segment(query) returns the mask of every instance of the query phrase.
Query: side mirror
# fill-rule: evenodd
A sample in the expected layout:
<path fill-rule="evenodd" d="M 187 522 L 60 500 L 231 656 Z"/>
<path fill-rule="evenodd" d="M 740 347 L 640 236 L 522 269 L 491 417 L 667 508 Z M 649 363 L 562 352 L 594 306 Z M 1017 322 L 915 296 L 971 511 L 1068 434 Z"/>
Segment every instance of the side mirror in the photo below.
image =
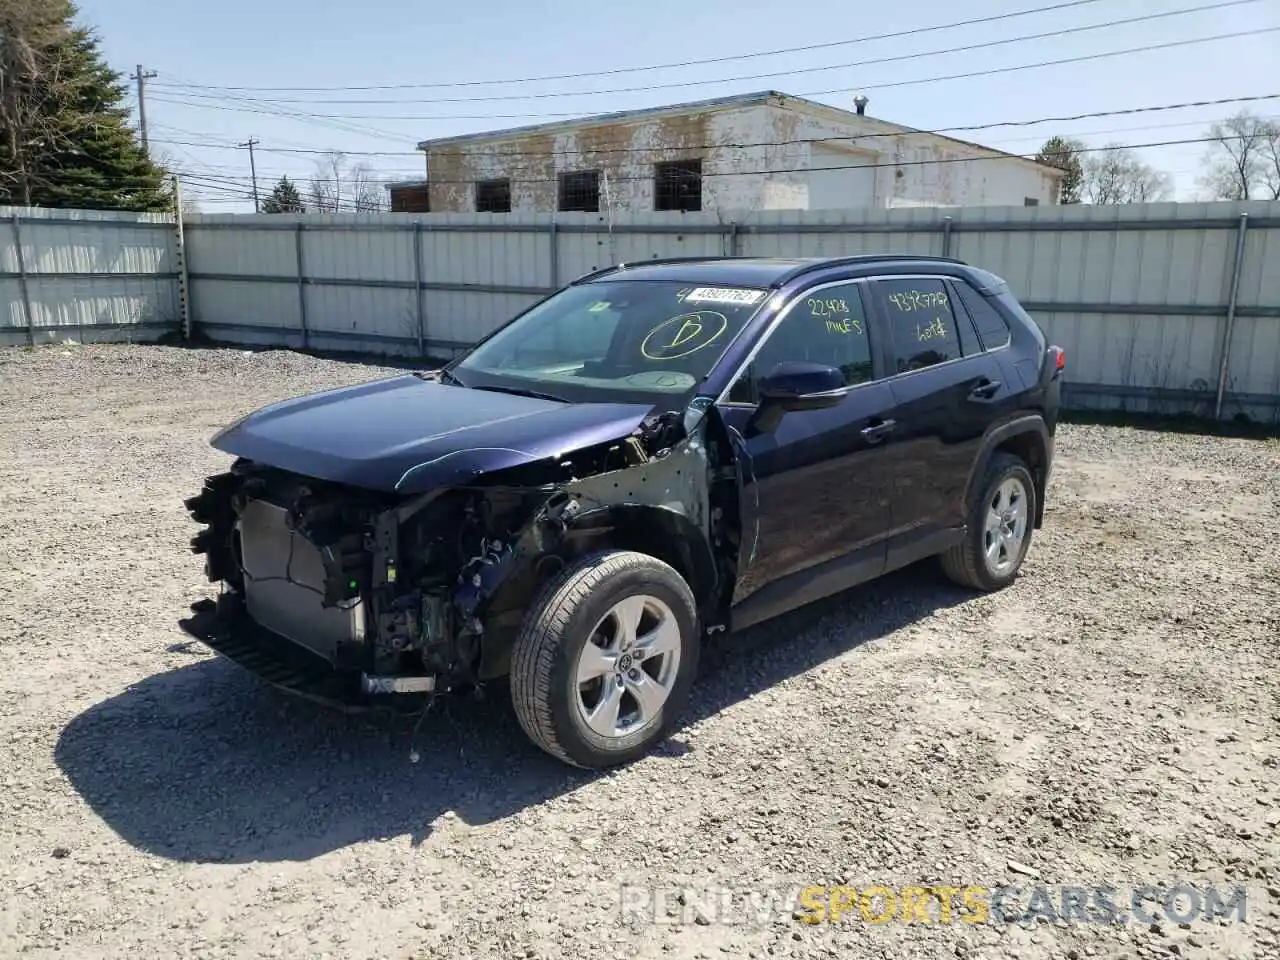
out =
<path fill-rule="evenodd" d="M 839 404 L 847 392 L 842 373 L 835 368 L 820 364 L 796 361 L 784 361 L 775 366 L 762 380 L 759 387 L 760 400 L 759 405 L 746 424 L 747 436 L 755 436 L 774 431 L 786 412 L 828 408 Z"/>
<path fill-rule="evenodd" d="M 762 405 L 776 406 L 786 411 L 821 409 L 837 405 L 846 393 L 843 375 L 838 369 L 826 365 L 795 361 L 785 361 L 776 365 L 762 380 L 759 389 Z"/>

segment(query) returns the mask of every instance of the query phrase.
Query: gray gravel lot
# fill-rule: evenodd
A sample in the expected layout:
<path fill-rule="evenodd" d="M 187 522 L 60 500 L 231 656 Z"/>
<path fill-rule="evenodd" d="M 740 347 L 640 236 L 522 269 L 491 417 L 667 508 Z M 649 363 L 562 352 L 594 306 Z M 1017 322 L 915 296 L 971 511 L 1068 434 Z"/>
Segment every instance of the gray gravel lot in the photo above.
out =
<path fill-rule="evenodd" d="M 1045 523 L 1019 582 L 998 596 L 976 597 L 946 585 L 927 565 L 712 646 L 683 729 L 657 755 L 603 777 L 569 770 L 526 743 L 502 695 L 438 705 L 413 734 L 406 722 L 342 716 L 289 700 L 184 639 L 175 621 L 211 590 L 187 544 L 195 531 L 180 502 L 227 461 L 205 443 L 216 428 L 270 400 L 383 375 L 387 369 L 278 352 L 63 346 L 0 355 L 0 956 L 125 957 L 969 957 L 1280 957 L 1280 522 L 1280 443 L 1064 425 Z M 1052 885 L 1248 885 L 1247 922 L 1172 923 L 865 923 L 855 910 L 839 924 L 802 925 L 785 912 L 756 918 L 737 896 L 800 885 L 1029 884 L 1024 867 Z M 620 910 L 620 885 L 671 891 L 670 908 L 654 924 Z M 729 922 L 700 923 L 673 895 L 732 890 Z"/>

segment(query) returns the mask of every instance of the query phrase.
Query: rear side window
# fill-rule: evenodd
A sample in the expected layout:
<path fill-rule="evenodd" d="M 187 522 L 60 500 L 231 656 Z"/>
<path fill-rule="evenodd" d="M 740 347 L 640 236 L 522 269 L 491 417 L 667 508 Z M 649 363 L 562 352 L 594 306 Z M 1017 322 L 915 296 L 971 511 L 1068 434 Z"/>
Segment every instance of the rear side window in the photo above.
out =
<path fill-rule="evenodd" d="M 925 278 L 879 278 L 876 285 L 877 294 L 889 323 L 897 372 L 902 373 L 961 358 L 962 350 L 948 288 L 942 280 Z"/>
<path fill-rule="evenodd" d="M 985 297 L 972 288 L 968 283 L 962 280 L 956 280 L 955 284 L 959 297 L 973 320 L 985 349 L 990 350 L 1005 346 L 1010 341 L 1010 331 L 1004 319 Z"/>

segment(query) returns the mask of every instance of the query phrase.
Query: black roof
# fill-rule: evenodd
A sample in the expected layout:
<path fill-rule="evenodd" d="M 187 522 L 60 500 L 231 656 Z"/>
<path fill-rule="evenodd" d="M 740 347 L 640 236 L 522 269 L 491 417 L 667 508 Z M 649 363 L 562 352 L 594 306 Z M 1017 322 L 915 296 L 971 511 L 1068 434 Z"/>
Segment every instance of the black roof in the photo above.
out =
<path fill-rule="evenodd" d="M 914 254 L 870 254 L 866 255 L 839 257 L 789 258 L 697 257 L 657 259 L 613 266 L 592 272 L 579 278 L 576 283 L 590 282 L 606 279 L 670 280 L 687 283 L 728 284 L 750 287 L 777 287 L 803 274 L 835 266 L 852 266 L 865 265 L 870 268 L 888 263 L 903 265 L 917 262 L 936 265 L 942 263 L 965 267 L 964 262 L 953 258 L 933 257 Z"/>

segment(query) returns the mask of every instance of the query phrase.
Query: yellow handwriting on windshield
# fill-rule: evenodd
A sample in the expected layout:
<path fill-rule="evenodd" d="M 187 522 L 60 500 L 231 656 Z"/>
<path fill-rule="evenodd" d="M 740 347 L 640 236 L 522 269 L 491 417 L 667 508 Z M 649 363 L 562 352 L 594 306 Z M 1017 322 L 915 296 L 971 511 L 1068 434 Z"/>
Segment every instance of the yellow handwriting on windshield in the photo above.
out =
<path fill-rule="evenodd" d="M 682 358 L 715 342 L 727 330 L 728 320 L 725 315 L 715 311 L 696 311 L 675 316 L 663 321 L 650 330 L 641 344 L 641 353 L 647 360 L 666 361 Z"/>

